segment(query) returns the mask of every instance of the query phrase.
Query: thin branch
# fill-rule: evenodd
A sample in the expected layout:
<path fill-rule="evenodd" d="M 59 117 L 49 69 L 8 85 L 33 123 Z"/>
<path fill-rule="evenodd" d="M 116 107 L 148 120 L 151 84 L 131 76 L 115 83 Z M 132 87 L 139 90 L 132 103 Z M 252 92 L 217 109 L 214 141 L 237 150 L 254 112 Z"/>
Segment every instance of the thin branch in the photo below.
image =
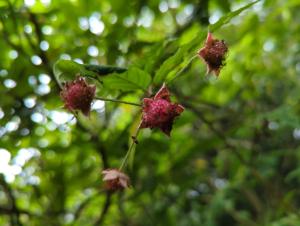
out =
<path fill-rule="evenodd" d="M 8 32 L 6 31 L 6 27 L 4 19 L 0 16 L 0 20 L 2 24 L 3 27 L 2 32 L 3 41 L 4 39 L 5 41 L 10 47 L 14 49 L 18 52 L 23 55 L 28 59 L 30 59 L 30 57 L 28 53 L 26 53 L 22 46 L 16 44 L 9 39 L 9 35 L 10 36 Z"/>
<path fill-rule="evenodd" d="M 121 191 L 118 195 L 118 208 L 120 216 L 120 225 L 126 226 L 130 226 L 128 224 L 128 218 L 124 209 L 124 193 L 122 192 Z"/>
<path fill-rule="evenodd" d="M 200 22 L 200 24 L 205 26 L 209 25 L 209 19 L 208 4 L 209 0 L 198 0 L 195 4 L 195 8 L 192 15 L 188 18 L 188 22 L 179 28 L 177 30 L 173 35 L 175 37 L 180 37 L 182 33 L 186 31 L 189 28 L 196 22 Z"/>
<path fill-rule="evenodd" d="M 86 207 L 91 201 L 95 199 L 96 196 L 100 195 L 103 191 L 104 190 L 101 190 L 99 191 L 93 195 L 91 196 L 90 196 L 83 201 L 78 207 L 74 214 L 74 218 L 73 223 L 79 219 L 81 215 L 81 214 Z"/>
<path fill-rule="evenodd" d="M 1 206 L 0 207 L 0 215 L 11 215 L 16 214 L 16 210 L 12 209 L 11 207 Z M 18 209 L 18 211 L 20 214 L 24 214 L 29 216 L 40 217 L 38 214 L 30 212 L 26 210 L 22 209 Z"/>
<path fill-rule="evenodd" d="M 220 131 L 216 128 L 215 128 L 214 124 L 204 117 L 203 113 L 184 98 L 182 98 L 180 93 L 175 89 L 174 88 L 174 93 L 184 106 L 188 108 L 198 116 L 201 121 L 205 123 L 212 132 L 213 132 L 222 140 L 226 147 L 230 149 L 243 164 L 250 166 L 251 164 L 245 160 L 241 154 L 236 150 L 236 147 L 229 143 L 227 137 Z"/>
<path fill-rule="evenodd" d="M 108 101 L 113 102 L 126 104 L 131 105 L 137 106 L 141 107 L 143 105 L 136 103 L 130 102 L 116 99 L 112 99 L 101 97 L 95 97 L 95 99 L 106 101 Z"/>
<path fill-rule="evenodd" d="M 134 146 L 138 143 L 137 138 L 140 130 L 141 122 L 140 123 L 137 129 L 136 130 L 135 134 L 132 137 L 132 142 L 124 158 L 123 159 L 121 164 L 119 168 L 120 171 L 124 169 L 127 165 L 129 157 L 131 153 L 134 148 Z"/>
<path fill-rule="evenodd" d="M 205 123 L 212 132 L 220 138 L 228 149 L 238 158 L 240 162 L 249 167 L 249 168 L 254 176 L 263 183 L 265 183 L 265 181 L 257 169 L 253 167 L 252 163 L 248 161 L 238 152 L 237 147 L 231 144 L 228 140 L 226 136 L 214 126 L 214 124 L 204 117 L 203 113 L 191 104 L 182 98 L 177 94 L 178 99 L 180 99 L 180 100 L 183 105 L 184 106 L 188 108 L 198 116 L 201 121 Z"/>
<path fill-rule="evenodd" d="M 201 112 L 187 101 L 181 100 L 182 105 L 188 108 L 193 112 L 207 125 L 209 129 L 217 135 L 224 143 L 226 147 L 230 149 L 243 164 L 248 165 L 250 165 L 236 149 L 236 147 L 229 143 L 226 137 L 222 132 L 215 128 L 214 124 L 204 117 L 203 113 Z"/>
<path fill-rule="evenodd" d="M 6 0 L 6 2 L 8 5 L 9 10 L 11 15 L 12 20 L 14 24 L 14 26 L 13 26 L 15 30 L 18 37 L 18 40 L 21 46 L 21 48 L 23 48 L 21 40 L 22 40 L 22 38 L 21 34 L 19 30 L 19 26 L 17 17 L 16 16 L 16 12 L 15 12 L 13 4 L 8 0 Z"/>
<path fill-rule="evenodd" d="M 56 83 L 59 88 L 60 88 L 60 84 L 56 81 L 56 78 L 53 73 L 49 58 L 48 58 L 47 54 L 38 47 L 37 46 L 34 50 L 34 51 L 38 51 L 38 54 L 42 60 L 43 64 L 45 67 L 48 73 L 53 80 L 57 82 Z M 35 31 L 37 38 L 38 44 L 42 42 L 44 39 L 44 34 L 43 36 L 41 25 L 40 25 L 36 15 L 28 10 L 29 18 L 32 23 L 33 23 L 35 30 Z"/>
<path fill-rule="evenodd" d="M 107 191 L 105 200 L 104 204 L 102 208 L 102 211 L 100 215 L 93 225 L 96 226 L 100 226 L 104 221 L 108 211 L 111 204 L 111 197 L 112 193 L 111 193 L 108 191 Z"/>
<path fill-rule="evenodd" d="M 100 141 L 98 136 L 95 134 L 92 135 L 92 140 L 96 146 L 97 149 L 102 161 L 103 165 L 103 167 L 104 169 L 109 168 L 109 164 L 107 154 L 106 149 L 102 141 Z M 86 131 L 88 131 L 91 135 L 92 133 L 93 132 L 86 130 L 88 129 L 85 129 L 79 122 L 79 126 L 85 130 Z"/>
<path fill-rule="evenodd" d="M 11 219 L 10 217 L 11 223 L 12 225 L 21 226 L 23 225 L 20 220 L 20 213 L 21 213 L 17 206 L 15 197 L 13 193 L 13 192 L 10 187 L 6 182 L 3 175 L 1 173 L 0 178 L 0 184 L 7 196 L 10 203 L 9 202 L 10 207 L 11 215 L 10 213 Z"/>

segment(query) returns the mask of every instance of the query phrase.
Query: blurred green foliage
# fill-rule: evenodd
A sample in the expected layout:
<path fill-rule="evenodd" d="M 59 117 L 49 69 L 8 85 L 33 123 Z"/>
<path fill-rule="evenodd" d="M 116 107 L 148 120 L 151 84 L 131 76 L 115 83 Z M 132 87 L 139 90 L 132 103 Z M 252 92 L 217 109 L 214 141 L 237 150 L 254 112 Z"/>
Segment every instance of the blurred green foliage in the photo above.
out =
<path fill-rule="evenodd" d="M 237 225 L 256 226 L 299 226 L 300 186 L 300 152 L 299 148 L 300 132 L 299 102 L 300 44 L 300 0 L 261 0 L 246 9 L 235 11 L 252 2 L 247 0 L 151 0 L 147 1 L 95 0 L 0 0 L 0 9 L 0 225 L 58 226 L 63 225 L 124 225 L 233 226 Z M 164 81 L 171 81 L 182 69 L 184 74 L 168 84 L 175 101 L 181 103 L 187 110 L 176 120 L 170 139 L 158 130 L 141 130 L 132 168 L 127 170 L 133 187 L 119 194 L 110 195 L 102 191 L 101 169 L 110 167 L 118 168 L 140 119 L 140 107 L 109 102 L 95 101 L 90 117 L 80 116 L 76 119 L 63 108 L 55 75 L 64 76 L 59 78 L 70 79 L 78 73 L 88 77 L 88 81 L 97 85 L 97 96 L 139 103 L 147 95 L 153 95 Z M 230 49 L 226 63 L 218 78 L 205 74 L 205 64 L 199 59 L 190 60 L 203 45 L 209 28 L 215 37 L 226 41 Z M 89 65 L 115 66 L 129 69 L 124 73 L 98 76 L 97 66 Z M 58 59 L 60 66 L 53 72 L 52 67 Z"/>

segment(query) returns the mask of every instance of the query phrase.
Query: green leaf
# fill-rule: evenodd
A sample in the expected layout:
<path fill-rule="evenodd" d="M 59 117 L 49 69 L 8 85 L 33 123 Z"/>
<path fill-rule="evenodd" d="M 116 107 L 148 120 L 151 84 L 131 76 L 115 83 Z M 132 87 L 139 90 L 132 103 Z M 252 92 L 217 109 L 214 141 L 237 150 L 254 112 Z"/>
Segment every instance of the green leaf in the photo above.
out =
<path fill-rule="evenodd" d="M 122 73 L 126 71 L 128 69 L 119 67 L 100 65 L 80 64 L 70 60 L 58 60 L 54 65 L 53 70 L 56 78 L 59 83 L 60 84 L 66 81 L 73 80 L 76 75 L 79 75 L 88 77 L 95 78 L 103 76 L 114 73 Z"/>
<path fill-rule="evenodd" d="M 174 73 L 173 69 L 182 62 L 185 52 L 185 48 L 179 48 L 177 52 L 172 56 L 166 60 L 158 70 L 155 75 L 154 79 L 154 83 L 156 84 L 160 84 L 161 83 L 165 80 L 169 73 Z"/>
<path fill-rule="evenodd" d="M 299 179 L 300 177 L 300 168 L 295 168 L 297 169 L 293 170 L 290 172 L 288 174 L 285 178 L 286 183 L 287 182 L 290 182 L 295 179 Z"/>
<path fill-rule="evenodd" d="M 73 80 L 76 75 L 79 74 L 80 74 L 80 72 L 84 70 L 83 66 L 73 61 L 69 60 L 59 60 L 54 64 L 53 69 L 54 74 L 57 81 L 60 85 L 61 87 L 61 83 L 66 81 Z"/>
<path fill-rule="evenodd" d="M 170 81 L 171 83 L 171 81 L 182 74 L 187 70 L 188 70 L 189 67 L 194 59 L 198 57 L 198 55 L 195 55 L 190 58 L 189 59 L 185 58 L 181 61 L 183 62 L 181 63 L 177 66 L 177 70 L 174 70 L 170 73 L 168 75 L 166 79 L 168 84 Z"/>
<path fill-rule="evenodd" d="M 257 0 L 244 6 L 237 10 L 229 13 L 222 17 L 215 23 L 209 26 L 209 31 L 212 32 L 218 29 L 229 22 L 230 22 L 231 19 L 238 15 L 242 12 L 250 7 L 260 1 L 261 0 Z"/>
<path fill-rule="evenodd" d="M 146 92 L 149 85 L 151 81 L 151 76 L 146 72 L 136 67 L 130 67 L 127 72 L 120 74 L 115 73 L 108 77 L 105 77 L 103 81 L 105 86 L 111 89 L 116 89 L 125 91 L 138 90 L 142 90 Z"/>
<path fill-rule="evenodd" d="M 194 57 L 197 53 L 197 50 L 202 43 L 208 33 L 204 30 L 198 33 L 197 33 L 193 39 L 187 43 L 178 47 L 176 52 L 170 57 L 166 60 L 165 60 L 157 71 L 154 77 L 154 83 L 156 84 L 160 84 L 166 80 L 171 80 L 172 78 L 176 76 L 176 74 L 188 64 L 189 64 L 190 59 Z"/>

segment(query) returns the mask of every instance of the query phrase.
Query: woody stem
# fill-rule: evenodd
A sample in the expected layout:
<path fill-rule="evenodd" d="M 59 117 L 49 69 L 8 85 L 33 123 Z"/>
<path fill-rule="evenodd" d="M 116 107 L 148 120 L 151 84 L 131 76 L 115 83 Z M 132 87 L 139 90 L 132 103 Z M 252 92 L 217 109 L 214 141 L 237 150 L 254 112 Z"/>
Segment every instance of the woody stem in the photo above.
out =
<path fill-rule="evenodd" d="M 143 105 L 136 103 L 130 102 L 116 99 L 112 99 L 100 97 L 95 97 L 95 99 L 100 100 L 113 102 L 126 104 L 131 105 L 137 106 L 141 107 Z"/>
<path fill-rule="evenodd" d="M 193 56 L 188 60 L 188 61 L 182 68 L 182 69 L 178 71 L 174 77 L 168 81 L 167 80 L 167 84 L 169 84 L 175 80 L 176 79 L 183 74 L 183 73 L 190 65 L 195 58 L 199 56 L 197 54 Z"/>
<path fill-rule="evenodd" d="M 127 165 L 129 158 L 129 157 L 131 153 L 134 148 L 134 147 L 137 143 L 137 137 L 139 133 L 140 129 L 140 127 L 141 123 L 140 123 L 135 133 L 132 137 L 132 142 L 125 156 L 122 161 L 121 166 L 120 164 L 119 170 L 122 171 Z"/>

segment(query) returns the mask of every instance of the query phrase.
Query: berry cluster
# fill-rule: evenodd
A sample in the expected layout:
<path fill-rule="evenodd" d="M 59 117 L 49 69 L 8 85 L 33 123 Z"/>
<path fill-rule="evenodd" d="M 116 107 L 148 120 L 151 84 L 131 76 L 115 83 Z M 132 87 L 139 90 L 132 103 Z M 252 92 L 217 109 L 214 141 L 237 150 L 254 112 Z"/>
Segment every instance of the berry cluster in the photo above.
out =
<path fill-rule="evenodd" d="M 170 136 L 170 135 L 175 118 L 181 115 L 185 108 L 179 104 L 170 102 L 170 92 L 164 83 L 155 96 L 151 98 L 144 98 L 142 106 L 142 117 L 140 125 L 138 129 L 148 128 L 152 129 L 157 128 L 167 135 Z M 90 112 L 92 102 L 95 97 L 96 86 L 92 85 L 89 85 L 83 77 L 78 77 L 73 81 L 65 83 L 63 88 L 60 94 L 62 99 L 63 99 L 65 108 L 72 112 L 81 111 L 84 115 L 88 116 Z M 216 76 L 218 76 L 222 67 L 224 66 L 225 57 L 228 50 L 227 46 L 223 40 L 214 39 L 211 33 L 208 33 L 204 48 L 199 50 L 198 55 L 204 60 L 207 65 L 207 73 L 214 72 Z M 102 171 L 105 188 L 109 191 L 113 192 L 127 188 L 130 184 L 129 177 L 121 171 L 123 166 L 123 163 L 122 166 L 119 170 L 115 169 L 107 169 Z M 138 143 L 135 139 L 133 143 Z M 132 149 L 130 148 L 128 152 Z"/>

